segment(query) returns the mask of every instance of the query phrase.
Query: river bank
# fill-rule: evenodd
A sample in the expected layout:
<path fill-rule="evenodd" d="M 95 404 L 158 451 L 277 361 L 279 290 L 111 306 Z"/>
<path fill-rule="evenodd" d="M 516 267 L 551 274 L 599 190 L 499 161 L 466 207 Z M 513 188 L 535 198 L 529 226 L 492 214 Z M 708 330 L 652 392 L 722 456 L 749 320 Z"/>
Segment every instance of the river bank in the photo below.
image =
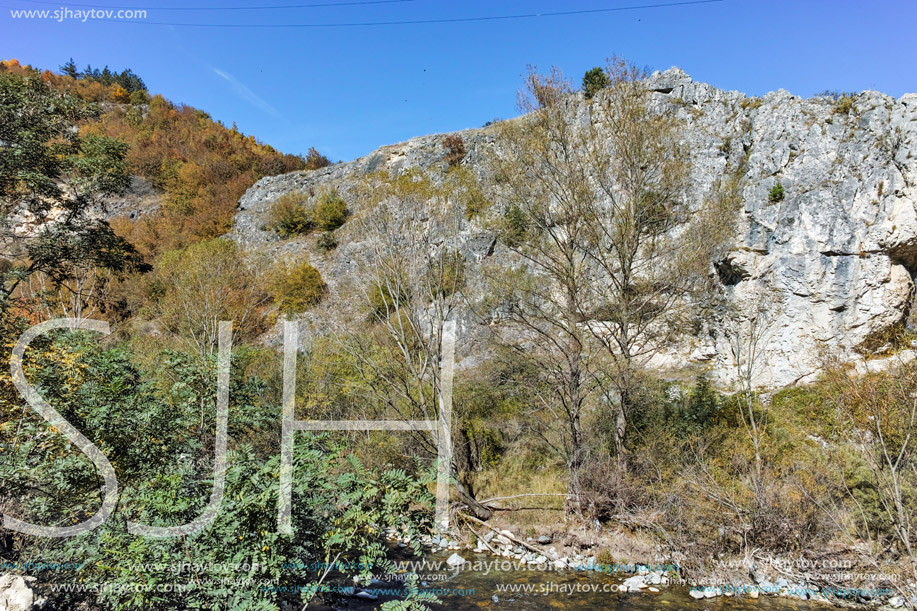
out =
<path fill-rule="evenodd" d="M 436 534 L 422 538 L 424 557 L 400 564 L 402 570 L 419 574 L 421 587 L 439 591 L 450 599 L 445 608 L 454 609 L 472 608 L 450 595 L 460 591 L 465 599 L 473 589 L 477 607 L 499 604 L 500 608 L 526 609 L 534 601 L 560 608 L 644 608 L 725 609 L 812 609 L 829 607 L 901 609 L 917 607 L 917 587 L 913 584 L 896 585 L 896 575 L 878 572 L 875 567 L 862 567 L 848 554 L 829 549 L 817 556 L 813 549 L 793 555 L 712 558 L 706 572 L 685 568 L 679 554 L 664 554 L 659 547 L 634 534 L 619 530 L 608 533 L 588 532 L 581 528 L 524 535 L 470 518 L 463 529 L 449 536 Z M 396 533 L 388 533 L 397 546 L 407 552 L 409 541 L 400 540 Z"/>

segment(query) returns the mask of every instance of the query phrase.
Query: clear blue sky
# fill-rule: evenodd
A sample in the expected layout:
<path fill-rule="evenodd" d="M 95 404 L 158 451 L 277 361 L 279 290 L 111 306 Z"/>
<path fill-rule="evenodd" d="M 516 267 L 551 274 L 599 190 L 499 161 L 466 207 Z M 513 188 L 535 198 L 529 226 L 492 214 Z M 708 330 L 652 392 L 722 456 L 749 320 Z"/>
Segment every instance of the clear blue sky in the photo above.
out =
<path fill-rule="evenodd" d="M 878 89 L 894 96 L 917 91 L 917 3 L 912 0 L 730 0 L 701 4 L 518 19 L 372 26 L 279 28 L 196 27 L 166 24 L 282 25 L 429 20 L 628 7 L 667 2 L 663 0 L 495 0 L 488 2 L 449 2 L 424 0 L 343 6 L 348 0 L 179 0 L 147 3 L 143 0 L 81 0 L 77 3 L 0 0 L 0 55 L 42 68 L 56 68 L 72 56 L 79 66 L 131 68 L 143 78 L 150 89 L 178 102 L 192 105 L 286 152 L 303 153 L 312 145 L 336 160 L 348 160 L 413 136 L 480 126 L 490 119 L 516 115 L 515 94 L 527 64 L 556 65 L 578 81 L 584 71 L 615 53 L 656 70 L 678 65 L 696 80 L 757 95 L 781 88 L 805 97 L 825 89 L 849 90 Z M 136 7 L 148 9 L 147 23 L 12 19 L 10 9 L 57 9 L 61 8 Z M 340 5 L 297 9 L 174 11 L 166 7 L 251 7 L 318 3 Z"/>

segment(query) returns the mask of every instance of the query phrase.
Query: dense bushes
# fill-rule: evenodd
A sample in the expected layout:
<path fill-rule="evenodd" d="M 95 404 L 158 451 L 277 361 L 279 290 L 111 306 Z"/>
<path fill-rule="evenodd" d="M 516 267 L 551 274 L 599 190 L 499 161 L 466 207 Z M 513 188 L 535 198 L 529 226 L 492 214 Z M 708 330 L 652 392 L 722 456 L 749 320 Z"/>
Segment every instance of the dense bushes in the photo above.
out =
<path fill-rule="evenodd" d="M 336 191 L 332 190 L 327 190 L 320 194 L 315 204 L 313 211 L 313 218 L 316 226 L 323 231 L 332 231 L 338 228 L 344 224 L 349 213 L 345 202 Z"/>
<path fill-rule="evenodd" d="M 346 222 L 349 212 L 346 204 L 336 190 L 329 189 L 320 193 L 316 198 L 311 199 L 303 192 L 292 192 L 279 197 L 271 206 L 267 227 L 283 238 L 306 234 L 317 228 L 325 232 L 334 231 Z"/>
<path fill-rule="evenodd" d="M 293 192 L 280 197 L 272 204 L 269 215 L 269 221 L 267 227 L 283 238 L 292 237 L 307 233 L 313 229 L 315 224 L 311 212 L 306 206 L 307 199 L 305 195 L 299 192 Z"/>
<path fill-rule="evenodd" d="M 294 314 L 304 312 L 319 302 L 325 294 L 327 287 L 318 270 L 307 262 L 279 268 L 274 271 L 270 280 L 270 287 L 276 301 L 282 312 Z"/>
<path fill-rule="evenodd" d="M 390 526 L 409 533 L 413 541 L 430 526 L 432 499 L 427 489 L 431 474 L 427 470 L 416 476 L 394 469 L 369 469 L 351 457 L 348 444 L 325 435 L 298 434 L 293 459 L 292 536 L 277 532 L 278 411 L 262 380 L 245 376 L 235 365 L 230 380 L 230 443 L 225 492 L 215 522 L 191 537 L 145 538 L 126 533 L 125 521 L 164 526 L 186 524 L 202 513 L 212 488 L 215 359 L 167 352 L 159 355 L 155 371 L 141 370 L 125 349 L 99 349 L 97 338 L 80 334 L 39 338 L 28 353 L 26 371 L 48 402 L 91 437 L 113 464 L 119 481 L 120 502 L 107 523 L 88 533 L 63 539 L 19 537 L 19 562 L 75 562 L 81 566 L 73 571 L 44 571 L 35 587 L 56 608 L 99 607 L 109 609 L 235 609 L 253 611 L 291 605 L 303 607 L 324 577 L 305 566 L 312 563 L 340 561 L 344 575 L 386 572 L 384 529 Z M 21 400 L 0 402 L 4 424 L 0 429 L 4 459 L 0 465 L 0 503 L 17 517 L 38 524 L 61 525 L 97 510 L 99 502 L 97 474 L 87 460 L 29 410 L 22 410 Z M 268 443 L 253 446 L 236 442 L 254 428 Z M 78 583 L 88 587 L 84 590 L 51 589 L 54 583 Z M 0 378 L 4 399 L 13 397 L 8 373 Z M 285 586 L 305 586 L 301 592 L 284 593 Z M 137 584 L 172 587 L 135 588 Z"/>

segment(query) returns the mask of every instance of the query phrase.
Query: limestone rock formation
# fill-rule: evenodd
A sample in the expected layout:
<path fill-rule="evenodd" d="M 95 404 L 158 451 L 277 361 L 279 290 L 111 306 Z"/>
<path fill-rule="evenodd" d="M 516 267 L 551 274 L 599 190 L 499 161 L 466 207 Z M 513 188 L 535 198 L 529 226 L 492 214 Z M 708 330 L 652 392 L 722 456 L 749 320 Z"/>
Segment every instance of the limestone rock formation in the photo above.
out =
<path fill-rule="evenodd" d="M 766 361 L 757 373 L 757 383 L 775 388 L 805 378 L 817 370 L 820 354 L 830 352 L 855 360 L 866 341 L 894 327 L 909 324 L 917 262 L 917 93 L 896 99 L 870 90 L 840 101 L 831 96 L 803 99 L 782 90 L 757 98 L 695 82 L 681 70 L 674 68 L 648 78 L 653 109 L 684 119 L 684 142 L 692 161 L 692 198 L 701 201 L 731 168 L 742 168 L 740 221 L 727 254 L 709 265 L 728 301 L 744 312 L 762 305 L 768 325 L 765 342 Z M 431 135 L 384 147 L 355 161 L 310 172 L 296 172 L 262 179 L 241 198 L 232 236 L 242 244 L 278 257 L 297 257 L 305 250 L 333 288 L 353 270 L 353 261 L 360 248 L 360 237 L 339 229 L 341 246 L 326 256 L 310 246 L 308 239 L 281 240 L 265 227 L 271 203 L 285 193 L 334 185 L 357 212 L 356 188 L 363 176 L 379 170 L 397 173 L 413 168 L 424 170 L 445 168 L 443 135 Z M 733 377 L 734 365 L 722 321 L 712 316 L 702 329 L 659 363 L 661 368 L 708 368 L 725 387 Z M 487 172 L 486 157 L 493 153 L 495 131 L 488 127 L 460 132 L 467 153 L 462 161 L 483 183 L 494 180 Z M 459 237 L 466 258 L 505 257 L 506 251 L 480 221 L 467 220 Z M 581 93 L 570 99 L 572 120 L 587 107 Z M 773 188 L 782 186 L 782 198 Z"/>

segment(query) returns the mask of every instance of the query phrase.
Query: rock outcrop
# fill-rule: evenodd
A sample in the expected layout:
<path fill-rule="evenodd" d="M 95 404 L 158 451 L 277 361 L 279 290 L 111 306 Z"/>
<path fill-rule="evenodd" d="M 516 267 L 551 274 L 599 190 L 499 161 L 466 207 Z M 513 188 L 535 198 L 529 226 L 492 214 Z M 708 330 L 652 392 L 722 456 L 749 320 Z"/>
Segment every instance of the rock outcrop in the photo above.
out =
<path fill-rule="evenodd" d="M 825 350 L 855 360 L 866 341 L 909 322 L 917 263 L 917 93 L 896 99 L 872 90 L 839 100 L 831 96 L 803 99 L 782 90 L 757 98 L 695 82 L 677 67 L 648 78 L 652 104 L 658 112 L 674 113 L 685 122 L 684 141 L 692 160 L 692 197 L 701 201 L 730 168 L 742 168 L 740 222 L 726 257 L 709 263 L 727 299 L 735 304 L 762 304 L 767 314 L 766 361 L 758 372 L 758 383 L 776 388 L 813 375 Z M 262 179 L 241 198 L 232 236 L 244 245 L 283 257 L 296 257 L 306 250 L 332 286 L 351 271 L 360 239 L 341 228 L 341 246 L 329 255 L 319 254 L 305 239 L 282 241 L 264 227 L 272 201 L 284 193 L 334 185 L 353 206 L 359 207 L 353 196 L 361 178 L 371 172 L 444 167 L 443 135 L 433 135 L 382 148 L 365 157 L 312 172 L 299 172 Z M 734 365 L 721 321 L 713 319 L 659 366 L 707 368 L 725 385 L 730 381 Z M 463 161 L 482 181 L 488 181 L 486 158 L 493 150 L 494 129 L 484 128 L 460 132 L 467 153 Z M 500 258 L 506 252 L 482 223 L 465 221 L 460 238 L 467 253 Z M 585 108 L 581 95 L 570 101 L 573 108 Z M 783 198 L 772 196 L 773 187 L 783 186 Z"/>
<path fill-rule="evenodd" d="M 34 598 L 33 592 L 26 581 L 35 581 L 35 577 L 24 577 L 12 574 L 5 574 L 0 577 L 0 609 L 7 611 L 29 611 L 33 608 Z"/>

